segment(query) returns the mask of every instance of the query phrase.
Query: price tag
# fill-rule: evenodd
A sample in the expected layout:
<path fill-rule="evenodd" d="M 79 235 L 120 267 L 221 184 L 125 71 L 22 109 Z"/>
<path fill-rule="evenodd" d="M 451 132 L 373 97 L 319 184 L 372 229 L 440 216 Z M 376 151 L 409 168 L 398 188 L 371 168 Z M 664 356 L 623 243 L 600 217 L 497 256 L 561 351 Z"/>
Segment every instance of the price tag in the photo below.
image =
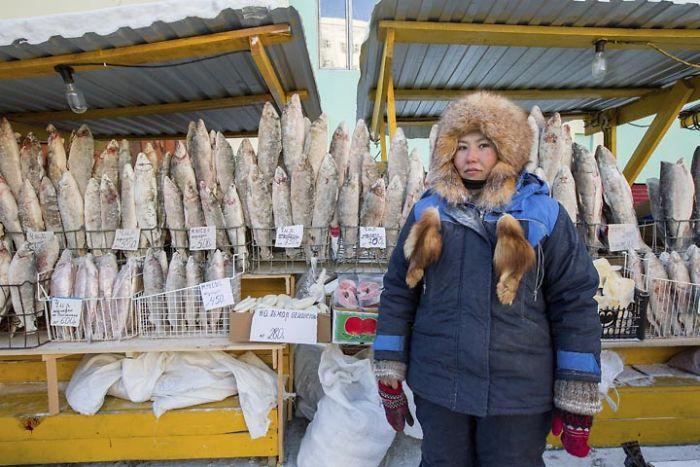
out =
<path fill-rule="evenodd" d="M 610 252 L 618 251 L 622 251 L 639 248 L 640 233 L 637 225 L 633 224 L 608 224 L 607 229 L 608 248 Z"/>
<path fill-rule="evenodd" d="M 51 240 L 54 235 L 53 231 L 39 231 L 27 230 L 27 241 L 32 244 L 40 244 L 45 242 Z"/>
<path fill-rule="evenodd" d="M 292 225 L 294 226 L 279 227 L 276 231 L 275 247 L 292 248 L 300 247 L 303 236 L 303 225 Z"/>
<path fill-rule="evenodd" d="M 114 250 L 136 251 L 138 249 L 140 241 L 140 229 L 118 229 L 115 231 L 115 235 L 112 246 L 113 251 Z"/>
<path fill-rule="evenodd" d="M 360 248 L 375 248 L 386 249 L 386 232 L 384 227 L 360 227 Z"/>
<path fill-rule="evenodd" d="M 292 310 L 273 308 L 263 308 L 255 311 L 252 319 L 250 335 L 250 340 L 254 342 L 273 342 L 282 343 L 315 344 L 317 341 L 317 313 L 303 310 Z"/>
<path fill-rule="evenodd" d="M 197 227 L 189 229 L 189 249 L 193 251 L 206 250 L 212 250 L 216 249 L 216 228 L 212 226 L 206 227 Z"/>
<path fill-rule="evenodd" d="M 219 308 L 226 306 L 234 305 L 234 299 L 230 281 L 230 279 L 221 279 L 200 284 L 199 287 L 203 302 L 203 306 L 206 311 Z"/>
<path fill-rule="evenodd" d="M 50 320 L 52 326 L 77 327 L 79 326 L 81 318 L 82 304 L 82 300 L 73 298 L 61 298 L 53 297 L 51 300 L 51 313 Z"/>

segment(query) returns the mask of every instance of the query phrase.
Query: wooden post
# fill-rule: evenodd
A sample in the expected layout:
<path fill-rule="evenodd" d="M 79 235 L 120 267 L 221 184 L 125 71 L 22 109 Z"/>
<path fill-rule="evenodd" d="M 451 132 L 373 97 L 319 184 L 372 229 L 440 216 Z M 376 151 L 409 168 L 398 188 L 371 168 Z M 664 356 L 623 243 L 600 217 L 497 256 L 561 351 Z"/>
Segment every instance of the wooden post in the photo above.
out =
<path fill-rule="evenodd" d="M 47 390 L 49 415 L 56 415 L 60 412 L 57 373 L 57 367 L 56 360 L 61 356 L 51 355 L 42 355 L 42 359 L 45 363 L 46 370 Z"/>
<path fill-rule="evenodd" d="M 381 64 L 376 91 L 370 129 L 370 133 L 373 138 L 378 136 L 380 130 L 380 126 L 384 120 L 384 107 L 388 90 L 388 82 L 390 75 L 392 65 L 395 33 L 390 28 L 386 33 Z"/>
<path fill-rule="evenodd" d="M 277 359 L 277 373 L 278 413 L 278 442 L 279 446 L 278 465 L 282 465 L 285 459 L 284 454 L 284 405 L 283 400 L 284 390 L 283 357 L 283 347 L 282 347 L 273 351 L 278 354 Z"/>
<path fill-rule="evenodd" d="M 385 136 L 385 132 L 386 124 L 383 118 L 380 122 L 378 136 L 380 144 L 381 152 L 381 160 L 385 162 L 388 160 L 387 148 Z"/>
<path fill-rule="evenodd" d="M 613 123 L 608 127 L 604 128 L 603 132 L 604 138 L 604 146 L 611 151 L 611 153 L 617 158 L 617 125 Z"/>
<path fill-rule="evenodd" d="M 390 69 L 389 74 L 387 94 L 387 117 L 389 128 L 389 141 L 392 141 L 397 128 L 396 110 L 394 90 L 393 77 Z"/>

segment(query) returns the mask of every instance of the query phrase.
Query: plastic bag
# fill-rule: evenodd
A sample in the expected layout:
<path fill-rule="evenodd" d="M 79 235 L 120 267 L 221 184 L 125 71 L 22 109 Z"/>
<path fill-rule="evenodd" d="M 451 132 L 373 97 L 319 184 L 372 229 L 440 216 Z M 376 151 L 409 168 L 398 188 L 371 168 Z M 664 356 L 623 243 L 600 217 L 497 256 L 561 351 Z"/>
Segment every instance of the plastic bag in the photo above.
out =
<path fill-rule="evenodd" d="M 599 391 L 601 395 L 609 404 L 612 410 L 616 412 L 619 402 L 619 394 L 618 397 L 618 401 L 614 402 L 608 394 L 610 389 L 615 389 L 614 380 L 624 369 L 624 363 L 620 355 L 613 351 L 605 350 L 601 352 L 601 381 L 599 384 Z"/>
<path fill-rule="evenodd" d="M 409 409 L 414 421 L 414 425 L 410 427 L 407 423 L 404 429 L 404 433 L 408 436 L 412 437 L 416 439 L 423 439 L 423 433 L 422 428 L 418 420 L 416 413 L 416 406 L 413 392 L 408 385 L 404 382 L 403 386 L 404 392 L 407 398 Z"/>
<path fill-rule="evenodd" d="M 325 395 L 319 402 L 317 411 L 302 440 L 296 464 L 306 467 L 344 467 L 350 465 L 354 467 L 375 467 L 379 465 L 395 437 L 395 433 L 386 420 L 377 391 L 376 382 L 369 359 L 360 360 L 343 355 L 337 346 L 328 346 L 322 355 L 319 370 L 319 376 Z"/>
<path fill-rule="evenodd" d="M 104 402 L 104 398 L 112 385 L 120 379 L 121 375 L 123 357 L 111 354 L 98 354 L 84 357 L 74 372 L 65 392 L 67 401 L 73 410 L 84 415 L 93 415 L 98 412 Z"/>
<path fill-rule="evenodd" d="M 677 354 L 670 359 L 667 364 L 672 367 L 681 370 L 698 375 L 700 375 L 700 348 L 691 348 Z"/>
<path fill-rule="evenodd" d="M 322 353 L 325 347 L 324 345 L 300 345 L 295 346 L 294 357 L 294 383 L 296 395 L 295 404 L 297 417 L 306 417 L 309 421 L 313 419 L 316 412 L 318 403 L 324 394 L 319 377 L 318 372 Z"/>
<path fill-rule="evenodd" d="M 237 393 L 237 387 L 235 379 L 229 370 L 220 364 L 214 354 L 219 352 L 179 352 L 171 354 L 164 372 L 159 378 L 152 391 L 153 410 L 157 418 L 169 410 L 218 401 L 222 400 Z"/>

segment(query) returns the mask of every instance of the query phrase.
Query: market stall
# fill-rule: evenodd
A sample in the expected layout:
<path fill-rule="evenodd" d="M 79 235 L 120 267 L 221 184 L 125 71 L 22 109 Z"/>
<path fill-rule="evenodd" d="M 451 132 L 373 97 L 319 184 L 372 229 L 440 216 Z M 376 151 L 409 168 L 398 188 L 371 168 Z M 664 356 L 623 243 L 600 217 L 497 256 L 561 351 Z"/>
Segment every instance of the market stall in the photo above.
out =
<path fill-rule="evenodd" d="M 700 99 L 700 79 L 696 65 L 700 60 L 700 37 L 696 26 L 700 13 L 698 5 L 640 1 L 620 3 L 590 2 L 501 2 L 437 3 L 385 0 L 375 6 L 360 61 L 362 72 L 357 92 L 357 117 L 367 120 L 372 139 L 381 143 L 382 157 L 392 163 L 393 143 L 406 137 L 431 137 L 431 152 L 439 116 L 450 101 L 471 91 L 489 90 L 503 94 L 529 110 L 534 144 L 528 169 L 549 183 L 551 192 L 577 224 L 601 275 L 600 309 L 604 348 L 613 348 L 624 354 L 628 366 L 664 363 L 683 346 L 700 346 L 700 327 L 694 298 L 699 287 L 693 273 L 698 211 L 693 211 L 693 181 L 690 164 L 663 162 L 655 196 L 651 182 L 649 190 L 655 222 L 640 226 L 628 184 L 634 181 L 684 106 Z M 696 413 L 687 412 L 687 397 L 697 397 L 700 387 L 694 379 L 676 379 L 667 374 L 643 387 L 621 387 L 622 410 L 616 412 L 607 406 L 592 434 L 593 444 L 608 446 L 633 437 L 645 443 L 673 444 L 700 441 Z M 616 161 L 617 126 L 655 115 L 625 168 Z M 603 131 L 604 144 L 594 149 L 575 143 L 568 120 L 584 120 L 586 134 Z M 686 112 L 684 126 L 692 120 Z M 671 425 L 687 427 L 677 431 Z M 698 171 L 694 158 L 692 172 Z"/>
<path fill-rule="evenodd" d="M 272 464 L 284 460 L 285 394 L 292 391 L 293 359 L 286 341 L 232 342 L 230 316 L 246 296 L 277 299 L 294 306 L 295 278 L 288 269 L 254 269 L 257 234 L 242 210 L 248 194 L 234 179 L 234 163 L 257 153 L 246 138 L 236 154 L 226 138 L 266 136 L 265 122 L 277 119 L 289 106 L 315 120 L 322 113 L 300 19 L 292 7 L 269 8 L 248 2 L 162 2 L 5 23 L 0 48 L 0 86 L 3 90 L 2 194 L 4 238 L 2 244 L 2 327 L 0 331 L 0 371 L 5 390 L 1 411 L 3 464 L 218 457 L 267 457 Z"/>

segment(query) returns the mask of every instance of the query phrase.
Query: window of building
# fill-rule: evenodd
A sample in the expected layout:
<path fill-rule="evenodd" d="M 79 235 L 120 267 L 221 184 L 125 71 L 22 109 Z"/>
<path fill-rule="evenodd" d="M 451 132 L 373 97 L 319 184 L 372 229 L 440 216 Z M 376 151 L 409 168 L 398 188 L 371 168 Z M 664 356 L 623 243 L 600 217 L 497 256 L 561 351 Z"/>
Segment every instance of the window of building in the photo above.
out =
<path fill-rule="evenodd" d="M 319 6 L 319 62 L 321 68 L 352 69 L 359 69 L 359 62 L 361 45 L 367 36 L 369 28 L 369 23 L 375 0 L 318 0 Z M 349 23 L 347 19 L 349 15 L 352 19 Z"/>

